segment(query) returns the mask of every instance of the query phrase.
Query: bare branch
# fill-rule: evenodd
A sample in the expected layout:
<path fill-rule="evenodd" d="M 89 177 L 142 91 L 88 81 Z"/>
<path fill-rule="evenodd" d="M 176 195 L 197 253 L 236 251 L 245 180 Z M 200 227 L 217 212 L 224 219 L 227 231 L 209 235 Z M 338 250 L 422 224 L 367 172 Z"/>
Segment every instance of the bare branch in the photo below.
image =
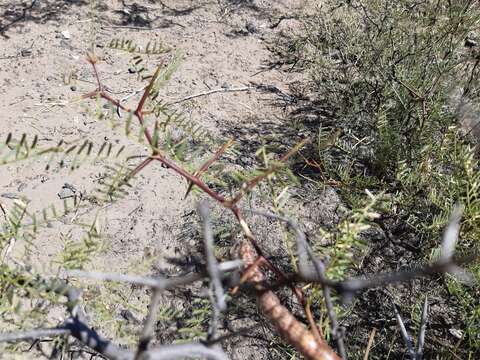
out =
<path fill-rule="evenodd" d="M 209 344 L 213 344 L 212 340 L 217 338 L 218 327 L 218 323 L 220 318 L 220 309 L 216 305 L 213 285 L 211 282 L 209 289 L 209 297 L 212 304 L 212 314 L 210 323 L 207 335 L 207 343 Z"/>
<path fill-rule="evenodd" d="M 299 271 L 302 276 L 307 276 L 312 273 L 311 269 L 307 265 L 310 259 L 314 266 L 318 276 L 323 279 L 326 279 L 325 272 L 325 266 L 322 261 L 316 258 L 306 239 L 305 233 L 300 228 L 292 219 L 268 212 L 261 212 L 253 210 L 247 210 L 253 213 L 262 216 L 282 221 L 294 230 L 296 237 L 298 264 Z M 337 319 L 331 296 L 331 289 L 326 285 L 322 283 L 322 291 L 324 295 L 325 303 L 327 310 L 327 314 L 331 323 L 332 332 L 338 348 L 340 355 L 343 359 L 347 359 L 345 347 L 343 340 L 343 335 L 339 330 Z"/>
<path fill-rule="evenodd" d="M 223 351 L 220 344 L 211 340 L 218 338 L 217 334 L 218 332 L 219 324 L 221 313 L 221 311 L 217 304 L 214 292 L 215 292 L 214 286 L 212 282 L 210 282 L 209 291 L 209 298 L 212 305 L 212 312 L 211 319 L 208 330 L 207 335 L 206 344 L 210 348 L 214 349 L 221 352 Z"/>
<path fill-rule="evenodd" d="M 151 350 L 146 353 L 147 358 L 153 360 L 165 360 L 185 358 L 191 358 L 206 357 L 207 359 L 222 360 L 228 360 L 228 358 L 224 352 L 216 348 L 210 348 L 202 344 L 198 343 L 187 343 L 185 344 L 171 345 L 161 346 L 160 348 Z"/>
<path fill-rule="evenodd" d="M 214 242 L 209 214 L 209 210 L 206 203 L 204 201 L 198 205 L 198 210 L 203 223 L 203 230 L 204 246 L 207 263 L 207 269 L 213 288 L 216 300 L 215 304 L 221 312 L 226 310 L 225 297 L 220 276 L 220 272 L 218 267 L 218 263 L 213 251 L 214 247 Z"/>
<path fill-rule="evenodd" d="M 347 359 L 347 356 L 344 342 L 343 341 L 343 333 L 339 327 L 331 296 L 331 290 L 327 285 L 322 285 L 322 289 L 324 296 L 325 303 L 327 310 L 327 314 L 329 318 L 334 338 L 337 344 L 338 350 L 342 359 Z M 321 274 L 324 276 L 324 273 Z"/>
<path fill-rule="evenodd" d="M 39 329 L 28 331 L 22 332 L 18 332 L 6 333 L 0 334 L 0 342 L 14 342 L 19 341 L 39 339 L 47 337 L 53 337 L 66 334 L 70 334 L 69 330 L 62 328 L 52 328 L 50 329 Z"/>
<path fill-rule="evenodd" d="M 237 92 L 249 91 L 250 90 L 256 89 L 256 87 L 252 86 L 246 86 L 242 87 L 234 87 L 230 88 L 230 87 L 215 89 L 188 96 L 172 102 L 169 104 L 171 105 L 175 104 L 189 100 L 200 97 L 205 96 L 216 93 Z"/>
<path fill-rule="evenodd" d="M 449 222 L 444 232 L 442 241 L 441 252 L 441 259 L 446 261 L 452 258 L 458 238 L 460 226 L 460 222 L 462 214 L 462 209 L 458 204 L 454 208 L 449 220 Z"/>
<path fill-rule="evenodd" d="M 399 326 L 402 337 L 403 338 L 409 354 L 411 359 L 415 359 L 415 353 L 413 349 L 413 345 L 411 339 L 411 338 L 407 331 L 402 318 L 395 303 L 393 303 L 393 306 L 395 314 L 396 319 Z"/>
<path fill-rule="evenodd" d="M 458 265 L 469 263 L 478 258 L 478 254 L 474 254 L 472 255 L 456 259 L 456 257 L 447 261 L 438 261 L 432 264 L 416 269 L 398 272 L 375 275 L 369 278 L 363 278 L 359 277 L 340 282 L 335 282 L 327 281 L 327 285 L 333 288 L 344 296 L 348 297 L 359 291 L 384 285 L 409 281 L 418 278 L 447 273 L 452 273 L 456 274 L 458 271 Z M 325 279 L 317 278 L 315 279 L 306 279 L 310 281 L 325 282 Z"/>
<path fill-rule="evenodd" d="M 424 305 L 422 311 L 420 327 L 418 336 L 416 352 L 416 360 L 421 360 L 423 357 L 423 351 L 425 336 L 428 318 L 428 310 L 429 306 L 428 301 L 428 297 L 426 297 L 424 303 Z"/>
<path fill-rule="evenodd" d="M 40 329 L 23 332 L 18 332 L 3 334 L 0 335 L 0 342 L 8 342 L 29 340 L 68 334 L 76 338 L 82 343 L 104 357 L 113 360 L 134 360 L 134 352 L 113 345 L 110 341 L 105 339 L 92 329 L 82 322 L 77 319 L 71 318 L 66 321 L 63 327 L 55 329 Z M 220 348 L 209 348 L 203 344 L 195 343 L 185 343 L 187 344 L 162 346 L 144 352 L 140 358 L 154 360 L 189 358 L 203 356 L 209 359 L 227 360 L 227 357 Z"/>
<path fill-rule="evenodd" d="M 69 285 L 64 281 L 59 279 L 40 279 L 37 277 L 28 281 L 32 282 L 36 282 L 37 288 L 43 289 L 48 292 L 53 292 L 59 295 L 67 297 L 67 303 L 65 304 L 72 317 L 77 317 L 82 321 L 86 321 L 86 316 L 82 309 L 80 308 L 79 304 L 82 291 L 76 288 Z"/>
<path fill-rule="evenodd" d="M 137 351 L 135 356 L 135 360 L 141 359 L 142 355 L 147 349 L 152 337 L 155 330 L 155 324 L 157 317 L 158 308 L 161 296 L 161 289 L 155 288 L 152 293 L 149 309 L 139 341 Z"/>
<path fill-rule="evenodd" d="M 201 273 L 193 273 L 182 276 L 169 278 L 155 277 L 148 277 L 131 275 L 104 273 L 91 271 L 71 270 L 66 272 L 67 276 L 72 277 L 81 277 L 104 281 L 115 281 L 129 283 L 164 290 L 168 290 L 179 286 L 183 286 L 201 280 L 207 276 L 207 272 Z M 234 261 L 223 262 L 218 265 L 219 270 L 224 273 L 237 269 L 243 266 L 243 261 L 239 260 L 232 260 Z"/>
<path fill-rule="evenodd" d="M 131 351 L 123 349 L 113 344 L 108 340 L 104 338 L 86 324 L 76 318 L 71 318 L 66 321 L 64 327 L 70 331 L 71 335 L 77 339 L 86 346 L 94 350 L 105 357 L 112 360 L 133 360 L 133 354 Z"/>
<path fill-rule="evenodd" d="M 363 360 L 368 360 L 369 354 L 372 347 L 374 338 L 377 330 L 376 328 L 373 328 L 370 334 L 368 341 L 366 350 L 364 355 Z"/>

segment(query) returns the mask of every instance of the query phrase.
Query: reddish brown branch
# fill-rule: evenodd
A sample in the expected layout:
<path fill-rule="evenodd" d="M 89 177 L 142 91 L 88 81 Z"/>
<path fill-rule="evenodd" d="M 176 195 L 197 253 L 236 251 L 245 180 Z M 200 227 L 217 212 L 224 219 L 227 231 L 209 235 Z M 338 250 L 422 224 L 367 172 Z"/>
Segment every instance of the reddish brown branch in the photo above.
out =
<path fill-rule="evenodd" d="M 151 163 L 154 159 L 153 159 L 149 157 L 141 162 L 137 167 L 130 172 L 126 179 L 127 181 L 135 176 L 142 170 Z"/>
<path fill-rule="evenodd" d="M 235 141 L 232 139 L 230 139 L 220 148 L 216 151 L 212 158 L 211 158 L 204 163 L 194 174 L 194 176 L 198 177 L 208 169 L 233 143 Z M 188 196 L 194 185 L 191 181 L 187 190 L 184 198 L 186 199 Z"/>
<path fill-rule="evenodd" d="M 156 70 L 150 82 L 145 90 L 143 95 L 135 111 L 137 115 L 141 114 L 142 111 L 145 103 L 157 79 L 161 69 L 161 65 L 159 65 Z"/>
<path fill-rule="evenodd" d="M 252 271 L 248 281 L 257 289 L 257 299 L 259 308 L 275 327 L 282 337 L 297 349 L 306 358 L 312 360 L 341 360 L 323 339 L 319 339 L 291 314 L 290 311 L 281 304 L 279 298 L 270 290 L 264 288 L 262 284 L 266 278 L 259 268 L 255 267 Z M 241 241 L 239 249 L 239 256 L 247 266 L 254 264 L 257 258 L 257 254 L 248 240 Z"/>
<path fill-rule="evenodd" d="M 313 334 L 284 307 L 276 295 L 270 290 L 263 288 L 261 284 L 265 277 L 259 266 L 250 266 L 257 261 L 261 263 L 261 259 L 277 276 L 286 281 L 286 276 L 263 256 L 262 252 L 236 204 L 240 201 L 243 196 L 260 182 L 283 166 L 276 164 L 267 169 L 264 173 L 252 179 L 243 185 L 241 190 L 233 199 L 228 201 L 222 196 L 208 187 L 199 177 L 231 145 L 231 141 L 228 142 L 214 154 L 213 158 L 201 166 L 199 170 L 192 175 L 174 162 L 162 155 L 154 145 L 154 140 L 145 125 L 143 116 L 148 113 L 143 111 L 144 106 L 160 73 L 160 65 L 149 83 L 135 111 L 133 111 L 143 129 L 145 137 L 152 148 L 152 155 L 136 167 L 130 175 L 134 175 L 150 164 L 152 160 L 157 160 L 190 182 L 192 186 L 196 186 L 215 200 L 233 212 L 248 239 L 243 240 L 240 247 L 240 256 L 249 270 L 245 280 L 254 285 L 257 291 L 257 297 L 260 309 L 271 322 L 284 339 L 297 348 L 307 359 L 318 360 L 340 359 L 318 333 Z M 83 98 L 91 98 L 95 96 L 100 96 L 122 110 L 132 113 L 132 110 L 126 108 L 121 103 L 102 91 L 102 87 L 95 64 L 97 59 L 89 57 L 89 61 L 93 66 L 98 85 L 98 89 L 84 95 Z M 292 286 L 293 291 L 305 309 L 310 322 L 315 332 L 315 324 L 311 313 L 305 301 L 303 293 L 298 289 Z M 310 140 L 306 139 L 302 141 L 281 158 L 279 162 L 284 163 Z"/>
<path fill-rule="evenodd" d="M 103 91 L 102 91 L 99 93 L 101 97 L 105 99 L 111 103 L 115 106 L 126 112 L 132 113 L 132 110 L 127 108 L 120 103 L 121 102 L 113 98 Z"/>
<path fill-rule="evenodd" d="M 145 136 L 149 144 L 152 148 L 153 149 L 153 153 L 156 154 L 158 149 L 156 149 L 154 145 L 153 138 L 146 126 L 144 120 L 143 115 L 144 114 L 135 112 L 135 116 L 136 115 L 143 130 Z"/>
<path fill-rule="evenodd" d="M 96 64 L 98 60 L 95 54 L 91 53 L 88 53 L 87 56 L 88 61 L 89 61 L 93 68 L 95 77 L 97 83 L 98 89 L 98 91 L 102 91 L 102 87 L 98 72 L 96 66 Z"/>
<path fill-rule="evenodd" d="M 197 177 L 189 173 L 185 170 L 172 161 L 160 154 L 157 154 L 151 157 L 157 160 L 163 164 L 170 168 L 177 173 L 197 186 L 214 199 L 222 204 L 226 202 L 225 198 L 220 195 L 211 189 Z"/>

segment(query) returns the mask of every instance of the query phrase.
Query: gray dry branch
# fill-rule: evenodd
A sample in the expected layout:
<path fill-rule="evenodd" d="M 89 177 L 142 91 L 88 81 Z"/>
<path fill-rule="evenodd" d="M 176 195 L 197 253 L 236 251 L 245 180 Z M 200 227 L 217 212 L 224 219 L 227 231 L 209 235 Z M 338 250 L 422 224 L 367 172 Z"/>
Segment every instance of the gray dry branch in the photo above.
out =
<path fill-rule="evenodd" d="M 367 278 L 353 278 L 336 282 L 327 278 L 325 272 L 326 267 L 323 261 L 316 256 L 307 241 L 305 234 L 293 220 L 273 213 L 243 209 L 258 215 L 284 222 L 295 232 L 296 238 L 298 266 L 299 272 L 298 277 L 292 276 L 291 281 L 315 282 L 321 285 L 332 332 L 342 359 L 347 359 L 343 338 L 343 334 L 338 325 L 337 318 L 332 302 L 331 291 L 334 290 L 342 297 L 343 301 L 350 301 L 355 294 L 362 290 L 409 281 L 416 278 L 448 273 L 459 276 L 463 280 L 470 280 L 469 275 L 459 266 L 473 262 L 478 258 L 478 254 L 460 257 L 455 257 L 455 248 L 458 241 L 462 214 L 462 206 L 456 205 L 453 210 L 443 235 L 439 260 L 429 265 L 406 271 L 381 274 L 375 274 Z M 395 315 L 410 358 L 417 360 L 422 360 L 428 316 L 428 299 L 425 297 L 416 349 L 414 350 L 411 338 L 406 329 L 396 305 L 394 304 Z M 311 271 L 312 264 L 316 274 Z"/>
<path fill-rule="evenodd" d="M 58 279 L 47 280 L 36 277 L 24 281 L 34 282 L 47 291 L 67 297 L 66 306 L 70 316 L 57 328 L 0 334 L 0 342 L 16 342 L 68 335 L 75 338 L 86 347 L 109 359 L 124 360 L 191 358 L 200 356 L 210 359 L 228 359 L 216 341 L 196 342 L 174 345 L 164 345 L 149 350 L 149 345 L 155 334 L 155 325 L 159 295 L 163 291 L 206 279 L 210 280 L 212 291 L 211 301 L 215 311 L 211 326 L 216 332 L 219 311 L 226 308 L 221 278 L 229 277 L 228 273 L 239 268 L 247 269 L 246 281 L 254 286 L 260 308 L 267 318 L 277 326 L 277 330 L 292 344 L 300 343 L 310 350 L 303 354 L 309 359 L 322 360 L 339 358 L 325 342 L 320 343 L 317 338 L 284 307 L 267 283 L 265 277 L 257 265 L 258 255 L 247 240 L 243 240 L 240 246 L 240 259 L 219 264 L 213 254 L 214 246 L 209 212 L 206 204 L 202 203 L 198 208 L 204 226 L 205 246 L 207 262 L 205 271 L 172 278 L 146 277 L 78 271 L 68 271 L 69 276 L 90 278 L 103 281 L 116 281 L 130 283 L 148 287 L 153 291 L 147 317 L 135 351 L 122 348 L 103 337 L 88 325 L 87 316 L 81 306 L 81 291 Z M 297 252 L 300 272 L 292 277 L 293 281 L 316 282 L 322 285 L 333 333 L 342 358 L 346 359 L 345 347 L 337 322 L 330 291 L 334 290 L 345 296 L 351 297 L 358 291 L 372 287 L 404 281 L 434 273 L 459 272 L 459 265 L 472 260 L 474 257 L 456 259 L 453 254 L 458 237 L 461 212 L 457 206 L 443 235 L 441 259 L 433 264 L 414 270 L 403 272 L 373 276 L 368 279 L 349 279 L 339 282 L 328 279 L 325 274 L 325 266 L 309 246 L 305 236 L 296 223 L 285 217 L 270 213 L 253 211 L 255 214 L 286 222 L 296 232 Z M 397 310 L 396 316 L 410 355 L 416 359 L 422 359 L 427 318 L 428 304 L 425 299 L 416 350 Z M 316 276 L 309 270 L 312 264 L 316 272 Z"/>
<path fill-rule="evenodd" d="M 121 348 L 103 337 L 88 325 L 86 314 L 80 305 L 81 299 L 81 291 L 68 285 L 64 280 L 55 279 L 51 280 L 39 279 L 34 280 L 46 290 L 67 297 L 66 305 L 70 315 L 59 327 L 51 329 L 39 329 L 30 331 L 0 334 L 0 342 L 14 342 L 39 339 L 61 335 L 69 335 L 75 338 L 86 347 L 109 359 L 120 360 L 149 359 L 153 360 L 196 357 L 201 356 L 211 359 L 223 360 L 228 358 L 218 346 L 210 348 L 203 344 L 196 342 L 192 342 L 184 344 L 163 346 L 147 350 L 148 344 L 153 336 L 156 305 L 159 293 L 165 289 L 187 284 L 203 279 L 205 274 L 193 274 L 177 279 L 157 279 L 128 276 L 115 276 L 104 274 L 72 271 L 73 274 L 98 279 L 106 280 L 125 281 L 150 286 L 153 290 L 152 300 L 149 307 L 150 311 L 145 322 L 144 329 L 138 343 L 136 351 L 129 350 Z M 219 265 L 219 271 L 234 269 L 242 262 L 231 262 L 223 267 Z"/>

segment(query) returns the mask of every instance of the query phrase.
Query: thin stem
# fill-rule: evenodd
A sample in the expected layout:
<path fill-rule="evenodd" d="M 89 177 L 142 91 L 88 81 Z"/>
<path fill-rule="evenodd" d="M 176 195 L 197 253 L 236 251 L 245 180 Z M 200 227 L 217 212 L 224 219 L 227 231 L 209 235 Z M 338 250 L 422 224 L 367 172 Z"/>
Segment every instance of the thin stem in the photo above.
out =
<path fill-rule="evenodd" d="M 207 272 L 193 273 L 182 276 L 169 278 L 157 277 L 149 277 L 130 275 L 105 273 L 89 271 L 71 270 L 66 272 L 68 277 L 80 277 L 103 281 L 112 281 L 123 282 L 137 285 L 150 287 L 154 289 L 165 290 L 173 289 L 173 288 L 186 285 L 203 279 L 207 276 Z M 243 266 L 243 261 L 239 260 L 232 260 L 234 261 L 223 262 L 218 265 L 219 269 L 224 273 L 237 269 Z"/>
<path fill-rule="evenodd" d="M 92 57 L 91 62 L 92 66 L 94 71 L 94 73 L 98 88 L 98 91 L 102 92 L 102 87 L 98 72 L 96 65 L 96 63 L 94 59 Z M 91 55 L 94 56 L 96 55 Z"/>
<path fill-rule="evenodd" d="M 154 160 L 150 157 L 145 159 L 130 172 L 126 177 L 127 181 L 128 180 L 134 177 Z"/>
<path fill-rule="evenodd" d="M 47 337 L 55 337 L 61 335 L 70 334 L 70 330 L 62 328 L 54 328 L 50 329 L 38 329 L 29 331 L 21 332 L 8 333 L 0 334 L 0 342 L 13 342 L 26 340 L 39 339 Z"/>
<path fill-rule="evenodd" d="M 283 156 L 280 158 L 279 163 L 281 164 L 275 164 L 266 170 L 261 174 L 255 177 L 242 185 L 241 189 L 233 199 L 228 201 L 232 205 L 237 204 L 245 194 L 253 188 L 260 182 L 270 175 L 278 170 L 283 167 L 285 162 L 292 156 L 298 152 L 304 145 L 310 142 L 309 138 L 303 140 L 299 143 Z"/>
<path fill-rule="evenodd" d="M 158 308 L 160 303 L 161 295 L 161 291 L 158 289 L 154 289 L 152 293 L 149 309 L 139 341 L 136 354 L 134 360 L 139 360 L 144 352 L 147 351 L 150 342 L 153 336 L 155 329 L 155 323 L 157 318 Z"/>
<path fill-rule="evenodd" d="M 204 247 L 207 264 L 207 269 L 213 289 L 215 300 L 214 307 L 221 311 L 225 311 L 227 306 L 226 307 L 225 297 L 221 280 L 220 272 L 217 260 L 214 254 L 214 242 L 212 230 L 212 226 L 210 221 L 209 210 L 206 203 L 204 202 L 199 204 L 198 209 L 203 225 L 203 229 Z"/>
<path fill-rule="evenodd" d="M 195 176 L 190 174 L 185 170 L 172 161 L 166 158 L 160 154 L 157 154 L 151 157 L 159 161 L 176 172 L 180 175 L 188 180 L 193 183 L 214 199 L 219 202 L 223 204 L 227 200 L 220 195 L 214 191 L 209 188 L 208 186 Z"/>
<path fill-rule="evenodd" d="M 216 151 L 214 155 L 201 166 L 194 174 L 194 176 L 198 177 L 208 169 L 233 143 L 234 139 L 230 139 L 220 148 Z M 191 181 L 190 183 L 184 198 L 186 199 L 187 197 L 194 185 Z"/>
<path fill-rule="evenodd" d="M 406 346 L 411 359 L 416 359 L 411 338 L 406 329 L 405 325 L 401 316 L 399 312 L 396 304 L 394 302 L 393 306 L 396 319 L 400 329 L 401 334 Z"/>
<path fill-rule="evenodd" d="M 363 360 L 368 360 L 369 354 L 372 347 L 374 338 L 377 330 L 376 328 L 373 328 L 369 336 L 369 337 L 366 350 L 364 355 Z"/>
<path fill-rule="evenodd" d="M 145 103 L 157 79 L 161 69 L 161 66 L 159 65 L 156 70 L 146 89 L 145 90 L 143 95 L 135 111 L 135 114 L 140 115 L 143 109 Z"/>
<path fill-rule="evenodd" d="M 422 360 L 423 356 L 423 350 L 425 339 L 425 335 L 428 319 L 428 310 L 429 306 L 428 301 L 428 297 L 425 297 L 424 305 L 422 311 L 420 327 L 417 341 L 416 358 L 418 360 Z"/>

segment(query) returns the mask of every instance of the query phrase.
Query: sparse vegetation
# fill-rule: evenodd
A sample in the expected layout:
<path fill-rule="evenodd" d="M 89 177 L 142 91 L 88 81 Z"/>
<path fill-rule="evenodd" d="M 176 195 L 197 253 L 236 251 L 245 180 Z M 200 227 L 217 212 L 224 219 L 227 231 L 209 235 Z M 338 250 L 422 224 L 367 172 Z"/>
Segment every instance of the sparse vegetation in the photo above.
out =
<path fill-rule="evenodd" d="M 478 106 L 478 49 L 476 45 L 480 20 L 480 9 L 475 1 L 444 2 L 430 1 L 402 1 L 364 0 L 347 2 L 323 1 L 312 15 L 304 17 L 305 36 L 293 40 L 296 45 L 290 56 L 296 67 L 309 72 L 314 91 L 310 92 L 315 111 L 323 116 L 309 126 L 316 132 L 317 144 L 307 162 L 310 172 L 310 180 L 321 182 L 326 180 L 335 183 L 349 206 L 356 207 L 365 197 L 364 188 L 381 195 L 381 207 L 375 207 L 380 216 L 375 222 L 390 240 L 403 242 L 413 261 L 422 261 L 438 257 L 438 238 L 455 204 L 460 202 L 465 207 L 459 251 L 464 252 L 479 252 L 480 188 L 477 119 L 473 120 L 470 111 Z M 474 358 L 479 351 L 478 282 L 480 275 L 477 264 L 469 268 L 475 280 L 468 286 L 452 278 L 447 279 L 448 294 L 441 290 L 441 282 L 431 292 L 457 297 L 448 310 L 462 317 L 463 336 L 453 351 L 462 358 Z"/>
<path fill-rule="evenodd" d="M 302 35 L 286 34 L 288 46 L 275 48 L 282 57 L 278 63 L 311 76 L 289 96 L 277 87 L 256 85 L 236 88 L 222 86 L 218 91 L 270 91 L 293 108 L 292 114 L 308 114 L 292 125 L 302 133 L 273 144 L 256 132 L 260 147 L 244 150 L 237 140 L 210 130 L 179 110 L 185 101 L 217 92 L 211 91 L 169 102 L 161 95 L 181 66 L 183 53 L 156 38 L 142 42 L 116 35 L 104 42 L 99 37 L 102 1 L 91 0 L 88 37 L 89 89 L 73 100 L 52 103 L 73 107 L 94 122 L 94 135 L 72 141 L 62 138 L 45 140 L 37 135 L 8 133 L 0 148 L 0 166 L 9 170 L 28 161 L 43 174 L 85 172 L 93 165 L 102 167 L 92 177 L 95 188 L 81 189 L 66 183 L 52 204 L 37 204 L 22 196 L 7 194 L 8 203 L 0 202 L 3 218 L 0 236 L 0 341 L 4 354 L 33 354 L 49 358 L 98 357 L 113 359 L 225 358 L 235 350 L 235 337 L 259 339 L 273 358 L 337 359 L 342 358 L 475 358 L 480 351 L 480 306 L 479 299 L 480 178 L 476 122 L 471 113 L 478 105 L 478 52 L 476 42 L 480 8 L 474 0 L 456 2 L 363 0 L 342 2 L 325 0 L 300 16 L 274 18 L 271 29 L 292 18 L 306 29 Z M 181 233 L 175 243 L 164 243 L 165 228 L 157 229 L 158 211 L 142 212 L 142 197 L 130 212 L 123 209 L 127 196 L 145 192 L 142 182 L 158 178 L 164 172 L 178 176 L 169 191 L 177 196 L 168 206 L 195 199 L 199 221 L 191 221 L 192 214 L 174 213 Z M 296 222 L 299 197 L 308 204 L 317 192 L 334 187 L 341 197 L 331 224 L 308 229 Z M 104 61 L 112 57 L 124 57 L 128 76 L 137 81 L 125 96 L 105 84 Z M 129 28 L 145 31 L 152 7 L 124 4 L 119 12 Z M 254 1 L 220 1 L 219 22 L 239 8 L 260 11 Z M 147 246 L 133 258 L 125 258 L 130 237 L 152 237 L 159 248 Z M 40 233 L 55 239 L 57 247 L 44 263 L 38 263 Z M 73 68 L 61 76 L 66 87 L 82 76 Z M 106 231 L 113 220 L 125 224 L 129 231 L 113 234 Z M 197 8 L 176 10 L 160 1 L 157 6 L 179 17 Z M 259 31 L 250 23 L 233 33 L 240 37 Z M 111 141 L 96 134 L 100 127 L 124 140 Z M 113 273 L 118 260 L 127 273 Z M 58 232 L 53 223 L 64 223 L 66 231 Z M 103 267 L 94 261 L 102 255 Z"/>

